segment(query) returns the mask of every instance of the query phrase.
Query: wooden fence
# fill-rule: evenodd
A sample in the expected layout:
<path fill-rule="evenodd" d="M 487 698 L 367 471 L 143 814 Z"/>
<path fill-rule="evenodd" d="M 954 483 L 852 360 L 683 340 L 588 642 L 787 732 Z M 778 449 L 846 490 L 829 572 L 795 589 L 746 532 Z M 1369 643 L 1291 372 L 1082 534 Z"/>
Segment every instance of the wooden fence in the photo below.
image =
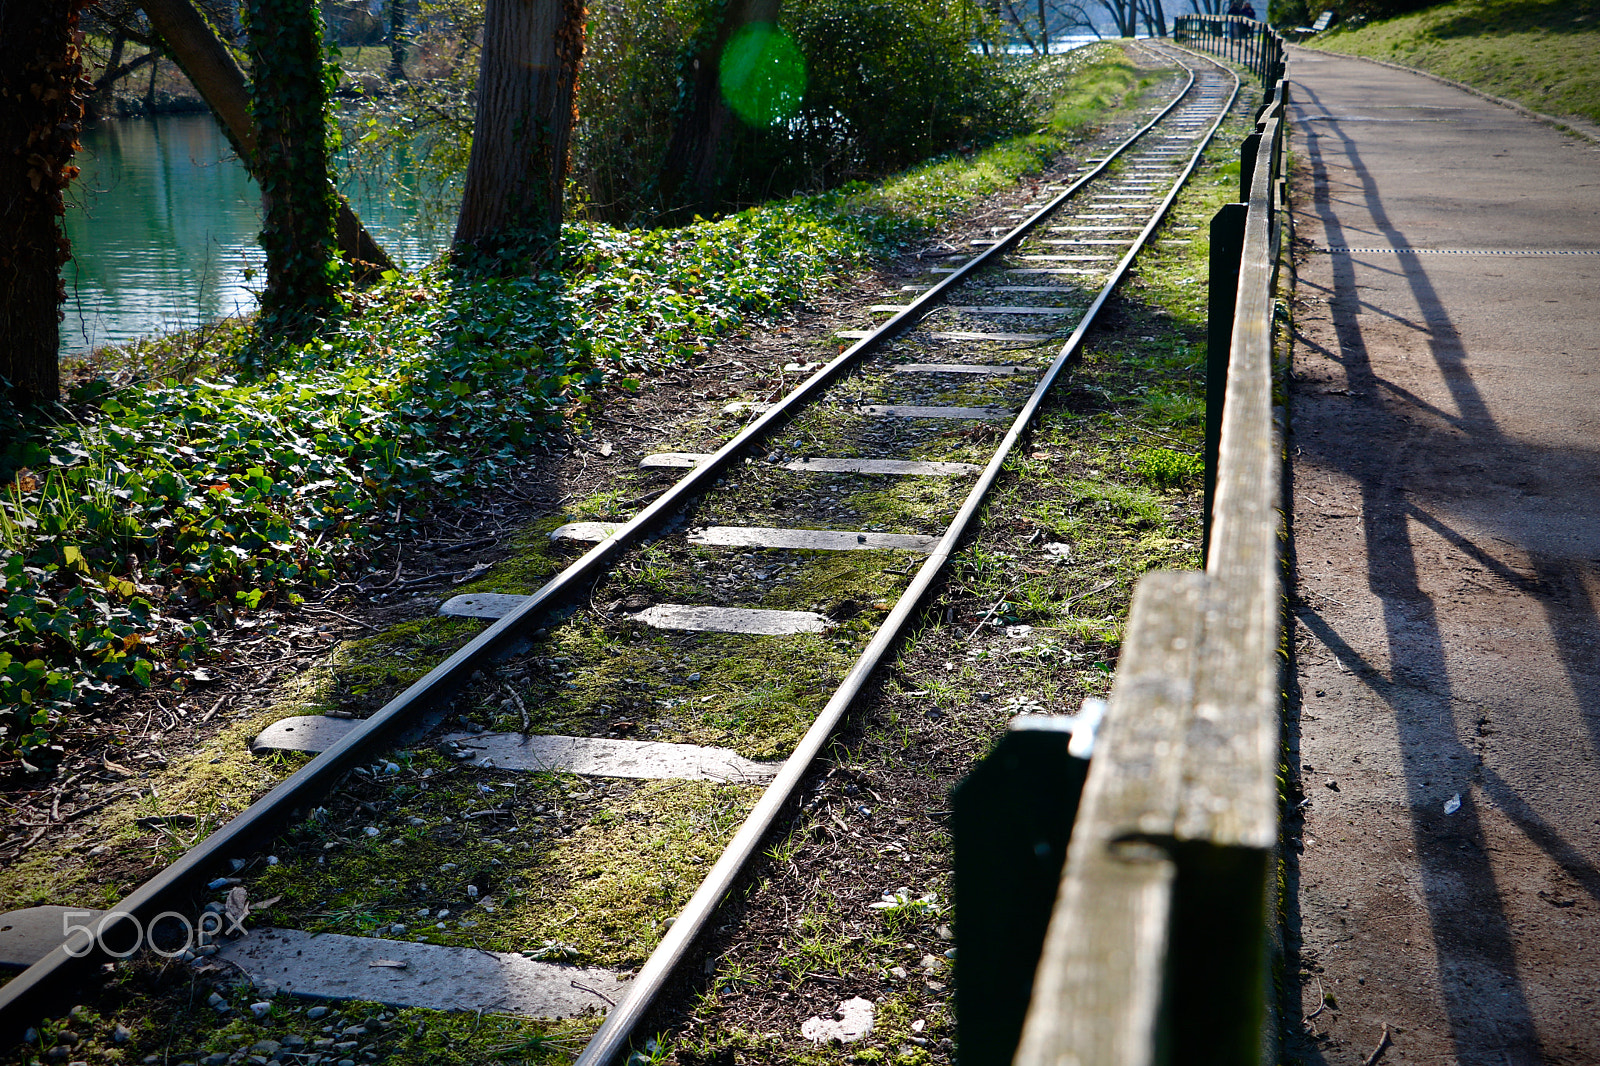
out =
<path fill-rule="evenodd" d="M 1285 88 L 1276 65 L 1255 135 L 1246 142 L 1244 204 L 1220 212 L 1212 230 L 1237 231 L 1239 259 L 1226 343 L 1225 391 L 1220 413 L 1205 568 L 1202 572 L 1153 572 L 1135 590 L 1117 676 L 1093 750 L 1015 1061 L 1020 1066 L 1140 1066 L 1157 1063 L 1259 1063 L 1268 1048 L 1269 963 L 1278 834 L 1281 598 L 1279 542 L 1282 446 L 1273 408 L 1273 306 L 1282 227 L 1282 123 Z"/>
<path fill-rule="evenodd" d="M 1263 22 L 1239 16 L 1188 14 L 1175 17 L 1173 27 L 1173 39 L 1188 46 L 1203 49 L 1247 68 L 1265 85 L 1270 86 L 1281 80 L 1284 60 L 1284 43 L 1281 37 Z"/>

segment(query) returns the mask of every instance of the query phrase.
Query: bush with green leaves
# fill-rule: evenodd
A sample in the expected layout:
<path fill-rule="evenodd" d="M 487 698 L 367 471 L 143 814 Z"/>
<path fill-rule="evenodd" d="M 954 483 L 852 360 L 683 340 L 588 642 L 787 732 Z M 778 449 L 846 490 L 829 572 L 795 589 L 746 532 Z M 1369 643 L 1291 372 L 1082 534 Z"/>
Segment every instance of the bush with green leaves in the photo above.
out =
<path fill-rule="evenodd" d="M 803 53 L 809 80 L 800 112 L 770 126 L 755 128 L 738 119 L 725 147 L 727 167 L 719 199 L 729 206 L 829 188 L 853 180 L 880 177 L 933 154 L 987 144 L 1027 123 L 1026 91 L 1015 78 L 1016 65 L 972 52 L 971 41 L 991 26 L 988 14 L 972 0 L 932 6 L 912 0 L 790 0 L 781 18 Z M 698 52 L 727 7 L 726 0 L 598 0 L 590 8 L 573 139 L 570 190 L 577 213 L 619 224 L 659 219 L 676 208 L 658 185 L 669 141 L 688 93 Z M 406 93 L 365 99 L 347 123 L 352 150 L 345 160 L 345 179 L 392 185 L 402 197 L 450 187 L 468 159 L 478 45 L 471 35 L 481 20 L 481 0 L 427 0 L 412 53 L 439 61 L 413 60 L 419 71 Z"/>
<path fill-rule="evenodd" d="M 977 5 L 962 1 L 938 6 L 911 0 L 808 0 L 786 5 L 784 17 L 805 55 L 809 83 L 801 110 L 788 128 L 790 148 L 799 150 L 827 181 L 883 175 L 932 154 L 984 144 L 1018 130 L 1027 120 L 1024 93 L 997 58 L 980 55 L 971 49 L 972 35 L 985 17 Z"/>

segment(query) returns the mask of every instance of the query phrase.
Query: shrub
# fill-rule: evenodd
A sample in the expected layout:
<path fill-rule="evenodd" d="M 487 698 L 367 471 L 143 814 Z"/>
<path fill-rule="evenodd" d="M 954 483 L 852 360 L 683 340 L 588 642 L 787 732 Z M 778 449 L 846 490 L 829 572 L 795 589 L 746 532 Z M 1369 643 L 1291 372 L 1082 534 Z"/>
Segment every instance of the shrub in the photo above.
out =
<path fill-rule="evenodd" d="M 790 142 L 834 180 L 883 175 L 931 155 L 984 143 L 1017 130 L 1025 119 L 1023 91 L 1005 75 L 998 59 L 975 54 L 969 46 L 973 30 L 982 17 L 971 4 L 955 3 L 946 9 L 913 0 L 812 0 L 787 6 L 785 17 L 806 58 L 810 81 L 802 111 L 788 130 Z"/>
<path fill-rule="evenodd" d="M 1141 478 L 1158 488 L 1173 489 L 1197 485 L 1204 475 L 1203 462 L 1199 457 L 1165 448 L 1154 448 L 1141 451 L 1135 459 Z"/>

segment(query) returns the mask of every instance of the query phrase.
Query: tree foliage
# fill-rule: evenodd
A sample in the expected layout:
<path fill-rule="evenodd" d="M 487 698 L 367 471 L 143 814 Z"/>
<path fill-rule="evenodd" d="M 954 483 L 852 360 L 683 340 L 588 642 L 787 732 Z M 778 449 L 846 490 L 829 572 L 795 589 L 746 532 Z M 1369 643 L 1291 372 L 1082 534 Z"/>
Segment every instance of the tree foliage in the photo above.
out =
<path fill-rule="evenodd" d="M 588 15 L 582 76 L 577 85 L 568 195 L 576 211 L 615 223 L 662 221 L 692 198 L 705 212 L 888 172 L 924 155 L 980 144 L 1015 129 L 1022 120 L 1021 98 L 999 58 L 973 53 L 972 41 L 995 36 L 997 25 L 974 0 L 929 4 L 914 0 L 786 0 L 780 21 L 802 52 L 810 80 L 798 112 L 776 125 L 755 127 L 738 119 L 722 144 L 711 197 L 685 196 L 663 177 L 673 135 L 696 102 L 704 64 L 720 60 L 711 49 L 733 0 L 593 0 Z M 482 13 L 481 0 L 422 0 L 408 40 L 410 83 L 406 93 L 363 101 L 354 129 L 358 162 L 374 175 L 392 175 L 396 159 L 420 175 L 461 175 L 472 139 L 474 87 Z M 852 59 L 835 33 L 865 49 Z"/>

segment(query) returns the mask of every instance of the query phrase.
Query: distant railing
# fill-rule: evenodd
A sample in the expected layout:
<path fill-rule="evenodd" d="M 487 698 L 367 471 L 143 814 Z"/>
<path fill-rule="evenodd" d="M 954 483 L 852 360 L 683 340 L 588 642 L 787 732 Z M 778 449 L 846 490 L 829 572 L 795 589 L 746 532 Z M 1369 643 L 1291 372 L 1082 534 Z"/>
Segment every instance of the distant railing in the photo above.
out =
<path fill-rule="evenodd" d="M 1250 69 L 1265 86 L 1271 86 L 1282 78 L 1284 57 L 1284 43 L 1281 37 L 1264 23 L 1240 16 L 1224 16 L 1189 14 L 1175 17 L 1173 28 L 1173 40 L 1203 50 Z"/>
<path fill-rule="evenodd" d="M 1241 161 L 1244 203 L 1226 205 L 1212 221 L 1213 345 L 1207 373 L 1225 381 L 1216 430 L 1205 570 L 1146 574 L 1135 591 L 1116 678 L 1087 771 L 1015 1061 L 1018 1066 L 1148 1066 L 1155 1063 L 1259 1063 L 1265 1055 L 1278 810 L 1281 602 L 1279 545 L 1282 447 L 1273 409 L 1273 306 L 1283 218 L 1282 146 L 1284 83 L 1275 78 Z"/>

